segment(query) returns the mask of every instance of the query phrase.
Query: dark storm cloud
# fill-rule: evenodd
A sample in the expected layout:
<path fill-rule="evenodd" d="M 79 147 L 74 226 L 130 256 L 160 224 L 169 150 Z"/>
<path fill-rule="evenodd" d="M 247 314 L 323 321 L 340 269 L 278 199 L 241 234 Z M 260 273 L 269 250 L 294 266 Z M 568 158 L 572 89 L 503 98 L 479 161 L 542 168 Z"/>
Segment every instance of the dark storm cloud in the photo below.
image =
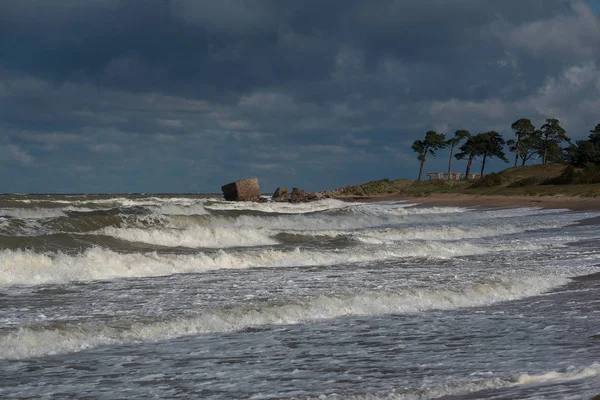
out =
<path fill-rule="evenodd" d="M 406 64 L 405 74 L 416 75 L 420 94 L 425 98 L 437 91 L 460 94 L 467 72 L 483 74 L 481 69 L 466 64 L 485 64 L 502 50 L 502 42 L 491 36 L 486 37 L 485 26 L 495 21 L 518 25 L 523 21 L 523 15 L 541 18 L 558 10 L 573 13 L 563 1 L 532 2 L 440 1 L 378 1 L 366 3 L 361 1 L 319 1 L 293 2 L 263 1 L 147 1 L 142 3 L 135 1 L 56 2 L 58 7 L 50 7 L 47 2 L 26 0 L 13 7 L 4 3 L 3 25 L 7 26 L 2 43 L 7 66 L 59 81 L 89 81 L 100 85 L 140 91 L 154 90 L 199 98 L 236 101 L 236 96 L 260 88 L 307 82 L 310 87 L 304 95 L 313 102 L 344 94 L 345 85 L 330 85 L 330 91 L 315 94 L 310 86 L 327 82 L 336 71 L 348 78 L 358 78 L 365 74 L 377 75 L 383 63 L 390 60 Z M 381 90 L 381 83 L 372 90 Z M 434 76 L 432 81 L 423 76 Z"/>
<path fill-rule="evenodd" d="M 0 131 L 5 135 L 0 163 L 17 160 L 28 167 L 57 165 L 57 154 L 79 152 L 71 166 L 81 172 L 94 171 L 93 163 L 108 159 L 118 168 L 130 170 L 156 163 L 206 174 L 206 181 L 237 177 L 235 169 L 223 166 L 232 159 L 270 180 L 282 173 L 308 180 L 301 171 L 316 167 L 345 170 L 330 178 L 348 184 L 360 179 L 359 172 L 374 173 L 368 163 L 380 159 L 384 169 L 410 159 L 410 143 L 431 128 L 446 131 L 465 127 L 473 131 L 497 129 L 506 134 L 512 120 L 529 116 L 537 124 L 549 117 L 560 117 L 572 136 L 581 137 L 596 123 L 600 89 L 600 21 L 586 2 L 561 0 L 495 1 L 468 0 L 288 1 L 231 0 L 213 1 L 178 0 L 166 1 L 73 0 L 0 2 Z M 119 165 L 119 158 L 136 150 L 129 165 Z M 318 185 L 332 186 L 323 177 Z"/>

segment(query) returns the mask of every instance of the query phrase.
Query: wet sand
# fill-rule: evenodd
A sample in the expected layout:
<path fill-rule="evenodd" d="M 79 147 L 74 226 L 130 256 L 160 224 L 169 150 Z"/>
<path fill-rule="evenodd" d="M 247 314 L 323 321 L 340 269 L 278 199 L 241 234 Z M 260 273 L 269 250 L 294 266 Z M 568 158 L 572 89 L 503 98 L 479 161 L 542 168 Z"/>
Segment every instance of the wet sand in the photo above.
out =
<path fill-rule="evenodd" d="M 404 200 L 418 204 L 427 205 L 454 206 L 466 206 L 513 207 L 515 206 L 530 207 L 540 207 L 550 209 L 568 209 L 577 211 L 588 210 L 600 210 L 600 198 L 590 198 L 559 196 L 517 196 L 454 194 L 447 194 L 433 193 L 427 196 L 408 196 L 400 194 L 394 194 L 378 196 L 357 196 L 339 197 L 339 199 L 350 201 L 379 201 Z"/>

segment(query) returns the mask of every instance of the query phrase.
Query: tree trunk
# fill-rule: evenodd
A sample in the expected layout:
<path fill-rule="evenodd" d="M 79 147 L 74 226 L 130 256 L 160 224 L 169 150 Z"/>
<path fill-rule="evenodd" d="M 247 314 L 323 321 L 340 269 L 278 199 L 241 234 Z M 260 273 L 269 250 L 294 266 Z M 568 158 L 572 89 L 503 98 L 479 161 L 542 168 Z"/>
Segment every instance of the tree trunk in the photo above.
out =
<path fill-rule="evenodd" d="M 455 146 L 453 143 L 450 150 L 450 155 L 448 167 L 448 173 L 447 180 L 450 180 L 451 168 L 452 163 L 452 159 L 453 151 Z"/>
<path fill-rule="evenodd" d="M 424 162 L 424 160 L 421 160 L 420 162 L 420 166 L 418 180 L 419 182 L 421 179 L 422 173 Z"/>
<path fill-rule="evenodd" d="M 520 141 L 519 137 L 515 146 L 516 146 L 515 153 L 515 160 L 514 167 L 518 166 L 517 165 L 518 160 L 519 156 Z"/>
<path fill-rule="evenodd" d="M 487 153 L 484 153 L 482 163 L 481 172 L 480 174 L 482 178 L 484 175 L 484 171 L 487 155 Z"/>
<path fill-rule="evenodd" d="M 473 159 L 473 155 L 470 155 L 468 160 L 465 175 L 465 180 L 466 178 L 468 181 L 468 177 L 470 173 L 471 169 L 471 167 Z"/>
<path fill-rule="evenodd" d="M 547 150 L 547 146 L 544 150 L 543 158 L 542 160 L 542 164 L 544 165 L 546 164 Z"/>
<path fill-rule="evenodd" d="M 522 166 L 525 166 L 527 159 L 526 157 L 522 157 Z"/>

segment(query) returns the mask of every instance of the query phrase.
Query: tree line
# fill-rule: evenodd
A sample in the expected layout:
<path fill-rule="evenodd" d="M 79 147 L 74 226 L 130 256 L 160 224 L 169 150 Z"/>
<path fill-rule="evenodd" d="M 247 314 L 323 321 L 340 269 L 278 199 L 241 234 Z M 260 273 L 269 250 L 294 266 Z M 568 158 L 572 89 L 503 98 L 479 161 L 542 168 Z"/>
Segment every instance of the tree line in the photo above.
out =
<path fill-rule="evenodd" d="M 418 154 L 417 158 L 420 162 L 418 180 L 421 180 L 424 163 L 428 155 L 435 156 L 437 151 L 441 149 L 450 148 L 448 167 L 448 175 L 451 171 L 453 157 L 460 160 L 466 160 L 466 176 L 470 175 L 473 161 L 481 158 L 481 176 L 483 176 L 486 162 L 495 157 L 509 163 L 504 150 L 508 146 L 508 151 L 514 154 L 514 166 L 520 165 L 525 166 L 527 162 L 536 156 L 541 160 L 541 164 L 554 163 L 566 163 L 577 167 L 592 168 L 600 168 L 600 123 L 593 129 L 587 140 L 580 140 L 573 143 L 560 123 L 559 119 L 549 118 L 538 130 L 529 119 L 521 118 L 510 125 L 516 138 L 506 140 L 497 131 L 490 131 L 473 135 L 468 131 L 463 129 L 457 130 L 452 138 L 446 140 L 446 135 L 431 130 L 426 133 L 424 139 L 414 141 L 411 148 Z M 458 153 L 454 154 L 455 148 L 460 145 Z M 561 147 L 565 142 L 567 147 Z"/>

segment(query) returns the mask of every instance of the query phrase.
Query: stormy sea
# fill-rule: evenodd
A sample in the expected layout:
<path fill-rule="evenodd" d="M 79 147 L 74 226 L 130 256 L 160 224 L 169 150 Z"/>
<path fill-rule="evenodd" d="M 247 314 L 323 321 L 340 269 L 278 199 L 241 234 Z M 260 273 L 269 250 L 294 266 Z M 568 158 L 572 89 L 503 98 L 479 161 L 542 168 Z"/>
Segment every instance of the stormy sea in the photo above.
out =
<path fill-rule="evenodd" d="M 477 399 L 588 399 L 600 393 L 600 213 L 534 208 L 508 208 L 420 206 L 406 202 L 349 203 L 331 199 L 302 204 L 226 202 L 215 195 L 3 195 L 0 202 L 0 398 L 99 399 L 197 398 L 202 399 Z"/>

